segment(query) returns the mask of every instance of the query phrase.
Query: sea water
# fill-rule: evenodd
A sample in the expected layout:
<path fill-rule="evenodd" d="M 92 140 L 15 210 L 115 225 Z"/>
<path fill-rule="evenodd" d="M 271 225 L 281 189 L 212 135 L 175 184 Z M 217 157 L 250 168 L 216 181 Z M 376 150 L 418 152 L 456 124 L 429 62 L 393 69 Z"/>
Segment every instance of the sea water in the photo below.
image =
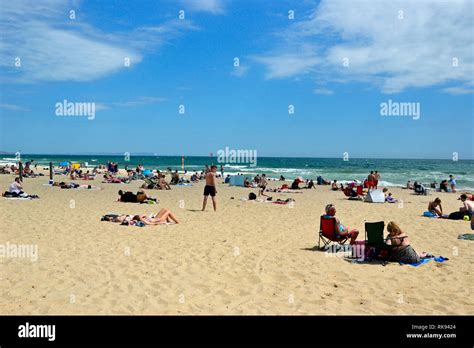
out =
<path fill-rule="evenodd" d="M 291 180 L 298 176 L 315 180 L 319 175 L 328 180 L 336 180 L 343 182 L 356 179 L 363 181 L 371 170 L 377 170 L 381 175 L 380 186 L 404 186 L 408 180 L 417 181 L 428 184 L 435 181 L 438 183 L 442 180 L 447 179 L 450 174 L 456 178 L 459 190 L 474 190 L 474 160 L 456 160 L 384 159 L 359 159 L 351 158 L 346 161 L 342 158 L 296 158 L 274 157 L 259 157 L 255 165 L 244 163 L 219 163 L 217 156 L 184 156 L 184 169 L 189 172 L 200 171 L 207 165 L 216 164 L 220 172 L 220 165 L 224 165 L 224 172 L 228 174 L 240 173 L 251 176 L 264 173 L 269 177 L 278 179 L 282 174 L 286 180 Z M 60 162 L 67 161 L 86 163 L 89 168 L 112 161 L 118 163 L 120 168 L 127 166 L 132 169 L 138 164 L 142 164 L 145 168 L 164 170 L 168 167 L 182 171 L 182 156 L 136 156 L 131 153 L 129 157 L 114 155 L 32 155 L 22 154 L 22 161 L 34 160 L 33 164 L 45 166 L 51 161 L 56 167 Z M 0 163 L 10 163 L 15 162 L 14 155 L 3 155 Z"/>

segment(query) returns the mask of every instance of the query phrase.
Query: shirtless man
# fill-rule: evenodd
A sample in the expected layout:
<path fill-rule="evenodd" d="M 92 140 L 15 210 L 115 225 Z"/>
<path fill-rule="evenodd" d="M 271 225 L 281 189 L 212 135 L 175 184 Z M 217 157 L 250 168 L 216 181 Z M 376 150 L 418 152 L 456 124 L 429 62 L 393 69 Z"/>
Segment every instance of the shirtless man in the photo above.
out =
<path fill-rule="evenodd" d="M 428 208 L 428 212 L 429 211 L 435 214 L 439 217 L 442 217 L 443 215 L 443 211 L 440 198 L 437 197 L 434 201 L 429 202 Z"/>
<path fill-rule="evenodd" d="M 368 188 L 370 189 L 374 188 L 374 184 L 375 178 L 374 173 L 372 170 L 368 176 L 367 180 Z"/>
<path fill-rule="evenodd" d="M 207 173 L 205 177 L 206 183 L 204 190 L 204 194 L 203 205 L 202 211 L 205 211 L 207 203 L 208 196 L 211 195 L 214 211 L 216 211 L 217 205 L 216 199 L 215 197 L 217 192 L 215 178 L 215 174 L 217 170 L 217 166 L 213 165 L 212 166 L 209 172 Z"/>
<path fill-rule="evenodd" d="M 462 194 L 460 197 L 460 199 L 463 204 L 464 205 L 460 208 L 460 212 L 472 217 L 474 209 L 474 202 L 469 200 L 467 200 L 467 196 L 466 194 Z"/>
<path fill-rule="evenodd" d="M 374 176 L 374 183 L 375 189 L 378 189 L 378 184 L 380 177 L 380 173 L 379 175 L 378 171 L 375 171 Z"/>

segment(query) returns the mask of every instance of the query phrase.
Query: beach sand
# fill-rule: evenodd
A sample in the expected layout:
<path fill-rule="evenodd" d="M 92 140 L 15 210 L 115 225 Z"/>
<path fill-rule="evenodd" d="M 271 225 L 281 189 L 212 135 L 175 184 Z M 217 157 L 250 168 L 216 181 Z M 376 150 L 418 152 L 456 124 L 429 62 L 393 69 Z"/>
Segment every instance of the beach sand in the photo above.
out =
<path fill-rule="evenodd" d="M 46 176 L 24 180 L 25 192 L 40 195 L 40 200 L 16 200 L 0 199 L 1 244 L 37 244 L 39 260 L 1 257 L 0 314 L 287 314 L 291 315 L 312 314 L 324 315 L 377 314 L 383 315 L 402 314 L 474 314 L 473 279 L 474 242 L 456 239 L 459 234 L 471 232 L 469 222 L 433 219 L 422 217 L 429 200 L 438 195 L 442 200 L 445 212 L 456 211 L 460 205 L 457 194 L 435 193 L 431 196 L 417 196 L 407 189 L 391 188 L 394 197 L 403 200 L 403 204 L 373 204 L 347 200 L 341 192 L 334 192 L 326 185 L 298 194 L 271 194 L 275 199 L 292 197 L 297 202 L 292 206 L 240 200 L 254 190 L 218 184 L 218 212 L 214 213 L 209 201 L 208 212 L 201 212 L 203 182 L 189 187 L 173 187 L 171 191 L 148 190 L 150 195 L 159 199 L 158 205 L 121 203 L 116 201 L 118 189 L 136 191 L 142 182 L 137 180 L 129 184 L 103 184 L 100 179 L 88 182 L 100 186 L 102 190 L 64 190 L 42 185 L 48 182 Z M 361 230 L 360 239 L 364 238 L 364 221 L 397 221 L 410 237 L 416 251 L 425 251 L 450 258 L 446 263 L 432 262 L 416 267 L 394 263 L 383 266 L 378 263 L 354 263 L 338 254 L 316 250 L 320 215 L 327 203 L 336 203 L 340 220 L 346 225 Z M 157 212 L 162 206 L 171 209 L 182 222 L 178 225 L 132 227 L 99 221 L 105 213 L 124 213 L 133 214 Z M 4 192 L 13 180 L 13 175 L 0 175 L 0 186 Z M 276 187 L 280 182 L 272 182 L 270 187 Z"/>

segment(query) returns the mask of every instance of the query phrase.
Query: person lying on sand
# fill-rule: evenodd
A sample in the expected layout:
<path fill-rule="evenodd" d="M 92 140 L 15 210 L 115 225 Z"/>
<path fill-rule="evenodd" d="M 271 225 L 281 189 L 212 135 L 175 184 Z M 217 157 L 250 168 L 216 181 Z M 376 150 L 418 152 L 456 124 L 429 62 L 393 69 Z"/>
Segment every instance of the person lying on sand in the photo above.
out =
<path fill-rule="evenodd" d="M 410 241 L 408 237 L 395 222 L 391 221 L 387 226 L 387 230 L 389 234 L 386 239 L 386 244 L 393 246 L 392 252 L 392 256 L 395 261 L 407 264 L 412 264 L 420 262 L 420 258 L 424 258 L 432 256 L 425 252 L 417 253 L 410 244 Z"/>
<path fill-rule="evenodd" d="M 144 203 L 148 201 L 152 201 L 157 202 L 156 198 L 154 198 L 148 197 L 144 190 L 140 190 L 135 194 L 129 191 L 125 192 L 124 192 L 120 189 L 118 193 L 119 195 L 118 201 L 122 202 L 137 203 Z"/>
<path fill-rule="evenodd" d="M 132 220 L 139 221 L 141 221 L 147 225 L 157 225 L 162 224 L 169 223 L 172 221 L 177 224 L 179 224 L 179 222 L 173 213 L 169 210 L 165 208 L 162 208 L 158 213 L 150 216 L 144 215 L 135 215 Z"/>
<path fill-rule="evenodd" d="M 59 182 L 59 183 L 56 182 L 51 185 L 53 186 L 57 186 L 61 188 L 62 189 L 90 189 L 95 188 L 94 186 L 90 185 L 82 184 L 82 185 L 74 183 L 75 182 L 67 183 L 63 182 Z"/>
<path fill-rule="evenodd" d="M 467 200 L 472 201 L 474 201 L 474 195 L 472 194 L 467 193 L 469 192 L 465 192 L 461 194 L 464 195 L 465 195 Z M 460 200 L 461 200 L 461 196 L 460 198 L 457 199 Z"/>
<path fill-rule="evenodd" d="M 359 233 L 359 231 L 355 229 L 349 230 L 349 228 L 342 225 L 342 224 L 339 219 L 335 217 L 336 213 L 336 209 L 335 205 L 331 204 L 328 204 L 325 209 L 326 215 L 325 214 L 325 218 L 334 217 L 336 222 L 336 232 L 339 236 L 344 237 L 348 237 L 352 240 L 350 240 L 350 244 L 354 244 L 356 240 Z"/>
<path fill-rule="evenodd" d="M 357 191 L 353 188 L 349 187 L 351 186 L 346 186 L 343 190 L 344 193 L 347 197 L 354 198 L 358 197 Z"/>

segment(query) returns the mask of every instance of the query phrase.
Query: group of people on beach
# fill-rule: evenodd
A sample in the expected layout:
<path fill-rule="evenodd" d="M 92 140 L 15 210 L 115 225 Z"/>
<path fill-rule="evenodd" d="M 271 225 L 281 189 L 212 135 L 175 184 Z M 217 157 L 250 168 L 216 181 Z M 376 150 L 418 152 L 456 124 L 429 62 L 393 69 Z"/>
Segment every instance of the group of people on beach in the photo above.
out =
<path fill-rule="evenodd" d="M 378 189 L 379 179 L 380 181 L 380 173 L 379 175 L 378 171 L 370 171 L 370 173 L 364 183 L 364 187 L 368 188 L 369 189 Z"/>
<path fill-rule="evenodd" d="M 434 217 L 451 219 L 456 220 L 460 220 L 464 218 L 464 216 L 468 216 L 469 220 L 473 217 L 474 213 L 473 214 L 474 208 L 473 195 L 471 194 L 464 193 L 457 199 L 461 200 L 462 204 L 458 211 L 456 211 L 450 214 L 444 214 L 443 209 L 441 203 L 442 203 L 441 198 L 437 197 L 432 201 L 429 202 L 428 207 L 428 212 L 432 213 Z"/>
<path fill-rule="evenodd" d="M 425 252 L 417 253 L 412 246 L 409 238 L 396 222 L 390 221 L 387 226 L 388 235 L 385 240 L 386 245 L 390 246 L 390 255 L 385 258 L 401 263 L 412 264 L 418 263 L 423 258 L 430 257 L 431 255 Z M 355 244 L 360 232 L 356 229 L 351 229 L 348 227 L 343 225 L 340 220 L 336 216 L 336 206 L 333 204 L 328 204 L 325 208 L 325 214 L 321 217 L 324 219 L 335 219 L 335 231 L 334 231 L 336 238 L 349 238 L 351 246 Z"/>
<path fill-rule="evenodd" d="M 411 246 L 409 238 L 396 222 L 390 221 L 387 227 L 388 235 L 386 239 L 386 244 L 391 246 L 392 256 L 394 260 L 405 263 L 418 263 L 420 259 L 431 255 L 424 253 L 417 253 Z M 126 225 L 157 225 L 167 223 L 179 223 L 175 215 L 169 209 L 161 209 L 157 214 L 147 215 L 124 215 L 110 214 L 103 216 L 102 220 L 114 222 Z M 216 165 L 207 166 L 200 176 L 197 172 L 191 175 L 191 182 L 197 182 L 201 179 L 205 180 L 202 205 L 202 211 L 206 210 L 209 196 L 211 196 L 213 210 L 217 212 L 217 177 L 223 177 L 222 173 L 218 175 Z M 428 203 L 428 211 L 441 218 L 460 219 L 466 216 L 473 218 L 474 203 L 472 194 L 466 194 L 459 196 L 462 204 L 459 210 L 448 215 L 444 214 L 440 197 L 436 198 Z M 335 218 L 337 236 L 349 239 L 350 244 L 355 244 L 359 234 L 358 229 L 351 229 L 343 225 L 336 215 L 336 208 L 334 204 L 327 204 L 323 218 Z M 140 189 L 137 193 L 119 190 L 119 202 L 148 203 L 157 203 L 156 199 L 148 196 L 144 190 Z M 265 174 L 255 176 L 252 182 L 248 187 L 257 187 L 259 196 L 268 197 L 267 193 L 269 181 Z M 285 189 L 294 192 L 303 188 L 311 189 L 316 187 L 314 180 L 298 177 L 289 186 L 285 184 Z M 18 176 L 10 186 L 9 191 L 3 195 L 17 197 L 29 197 L 23 190 L 21 180 Z M 318 176 L 316 184 L 323 185 L 330 184 L 333 191 L 349 189 L 354 192 L 355 188 L 355 183 L 351 186 L 349 182 L 346 187 L 335 180 L 332 183 Z M 378 189 L 380 177 L 379 171 L 371 171 L 365 182 L 366 189 Z M 153 174 L 153 178 L 157 178 L 164 190 L 169 184 L 165 181 L 165 173 L 158 172 Z M 107 175 L 115 179 L 116 164 L 109 163 Z M 177 171 L 173 172 L 169 171 L 171 175 L 173 183 L 180 183 L 181 179 Z M 56 185 L 62 188 L 76 188 L 78 184 L 62 182 Z M 451 174 L 449 181 L 452 192 L 456 192 L 456 181 Z M 388 191 L 384 189 L 386 201 L 392 202 L 396 201 Z M 143 167 L 139 165 L 133 172 L 143 174 Z M 411 187 L 408 182 L 407 187 Z M 301 183 L 305 186 L 300 187 Z"/>
<path fill-rule="evenodd" d="M 449 175 L 449 178 L 442 180 L 439 184 L 435 181 L 429 184 L 429 188 L 437 191 L 438 192 L 449 192 L 449 186 L 451 189 L 452 194 L 457 192 L 457 183 L 455 178 L 453 175 Z M 405 189 L 411 189 L 418 193 L 422 194 L 426 194 L 428 186 L 421 183 L 417 181 L 412 182 L 408 180 Z"/>

